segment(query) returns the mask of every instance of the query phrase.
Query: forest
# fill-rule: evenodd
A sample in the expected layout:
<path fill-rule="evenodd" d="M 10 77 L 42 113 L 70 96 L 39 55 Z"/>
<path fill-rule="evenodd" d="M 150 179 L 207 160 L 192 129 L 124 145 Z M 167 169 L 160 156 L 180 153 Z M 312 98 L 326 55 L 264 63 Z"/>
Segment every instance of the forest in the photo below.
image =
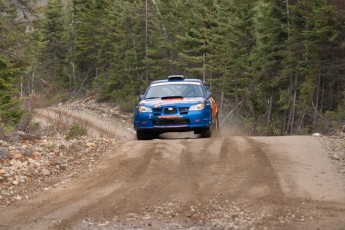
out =
<path fill-rule="evenodd" d="M 189 78 L 200 78 L 208 84 L 219 106 L 222 124 L 239 126 L 255 135 L 278 135 L 307 134 L 313 132 L 332 132 L 343 126 L 345 121 L 345 3 L 340 0 L 166 0 L 49 0 L 45 1 L 25 0 L 0 0 L 0 126 L 16 127 L 25 111 L 21 103 L 28 98 L 45 98 L 47 105 L 73 98 L 94 95 L 98 101 L 112 101 L 124 111 L 133 111 L 139 95 L 143 93 L 151 81 L 165 78 L 172 74 L 182 74 Z"/>

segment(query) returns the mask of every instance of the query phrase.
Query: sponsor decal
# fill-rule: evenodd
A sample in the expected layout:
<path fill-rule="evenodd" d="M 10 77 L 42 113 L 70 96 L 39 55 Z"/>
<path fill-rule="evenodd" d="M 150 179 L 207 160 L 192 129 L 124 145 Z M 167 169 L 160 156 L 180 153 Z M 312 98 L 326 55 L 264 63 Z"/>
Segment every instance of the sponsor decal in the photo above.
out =
<path fill-rule="evenodd" d="M 154 108 L 156 108 L 167 105 L 185 104 L 191 103 L 194 102 L 200 102 L 200 104 L 203 100 L 202 96 L 197 98 L 187 98 L 175 100 L 161 100 L 149 101 L 145 100 L 140 103 L 140 105 L 143 105 L 154 106 Z"/>
<path fill-rule="evenodd" d="M 168 125 L 170 126 L 164 125 L 160 125 L 158 126 L 154 126 L 154 128 L 179 128 L 188 127 L 188 125 Z"/>
<path fill-rule="evenodd" d="M 158 116 L 158 118 L 167 119 L 182 118 L 184 117 L 181 115 L 174 115 L 172 116 Z"/>

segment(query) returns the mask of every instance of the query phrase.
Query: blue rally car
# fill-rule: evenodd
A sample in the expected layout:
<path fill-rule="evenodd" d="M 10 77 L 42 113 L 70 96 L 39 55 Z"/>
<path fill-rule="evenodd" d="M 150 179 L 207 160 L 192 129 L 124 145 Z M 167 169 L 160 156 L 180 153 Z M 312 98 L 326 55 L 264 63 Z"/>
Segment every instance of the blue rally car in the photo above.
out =
<path fill-rule="evenodd" d="M 161 80 L 152 82 L 144 94 L 140 96 L 140 101 L 134 112 L 134 126 L 138 140 L 146 140 L 160 137 L 159 134 L 167 132 L 179 132 L 194 131 L 195 134 L 201 134 L 201 137 L 210 138 L 213 131 L 219 131 L 218 116 L 218 109 L 216 103 L 208 89 L 200 79 L 185 79 L 183 75 L 172 75 L 166 80 Z"/>

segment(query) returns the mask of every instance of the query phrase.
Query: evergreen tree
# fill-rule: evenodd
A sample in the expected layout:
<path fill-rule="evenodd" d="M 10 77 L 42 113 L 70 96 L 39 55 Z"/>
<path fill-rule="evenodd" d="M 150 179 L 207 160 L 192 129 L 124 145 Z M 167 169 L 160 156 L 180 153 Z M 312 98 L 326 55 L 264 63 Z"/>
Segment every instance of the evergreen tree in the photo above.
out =
<path fill-rule="evenodd" d="M 66 70 L 66 74 L 68 78 L 69 92 L 72 93 L 76 91 L 80 80 L 79 76 L 77 74 L 77 69 L 75 57 L 75 46 L 74 19 L 73 2 L 72 0 L 68 0 L 66 3 L 65 17 L 64 32 L 62 39 L 63 42 L 66 55 L 65 54 Z"/>
<path fill-rule="evenodd" d="M 14 85 L 14 80 L 16 75 L 20 72 L 20 68 L 16 68 L 7 61 L 4 57 L 0 55 L 0 124 L 4 124 L 8 126 L 15 126 L 20 120 L 22 113 L 20 108 L 19 101 L 16 97 L 16 89 Z"/>
<path fill-rule="evenodd" d="M 285 48 L 284 44 L 287 38 L 287 34 L 283 29 L 284 17 L 278 2 L 262 0 L 258 2 L 254 9 L 255 11 L 253 23 L 253 26 L 255 45 L 251 54 L 251 63 L 252 72 L 255 77 L 254 81 L 257 88 L 257 100 L 261 108 L 260 114 L 263 119 L 261 122 L 265 124 L 264 128 L 266 132 L 278 134 L 276 130 L 282 130 L 281 124 L 278 119 L 280 112 L 276 104 L 277 97 L 279 97 L 280 87 L 280 77 L 283 67 L 282 62 Z M 275 118 L 275 122 L 272 127 L 271 123 L 273 118 Z"/>
<path fill-rule="evenodd" d="M 63 38 L 65 30 L 64 13 L 64 8 L 61 0 L 48 0 L 44 14 L 45 17 L 43 21 L 43 25 L 41 30 L 42 36 L 42 43 L 41 63 L 43 63 L 43 68 L 46 73 L 49 77 L 48 81 L 55 83 L 57 81 L 63 82 L 67 80 L 64 77 L 63 68 L 66 52 L 63 42 Z"/>
<path fill-rule="evenodd" d="M 316 114 L 314 111 L 313 105 L 318 104 L 314 99 L 318 100 L 318 95 L 314 96 L 318 89 L 319 80 L 323 64 L 321 60 L 321 50 L 319 47 L 328 42 L 329 37 L 332 36 L 332 26 L 329 22 L 329 16 L 331 12 L 331 9 L 325 0 L 316 0 L 314 1 L 301 3 L 300 9 L 302 10 L 304 26 L 302 33 L 303 37 L 304 53 L 301 63 L 300 71 L 303 78 L 300 87 L 300 101 L 299 105 L 300 117 L 300 130 L 302 124 L 310 124 L 313 119 L 315 122 Z M 322 52 L 329 52 L 326 50 L 322 50 Z M 310 115 L 314 114 L 314 116 Z"/>
<path fill-rule="evenodd" d="M 169 40 L 175 38 L 175 33 L 171 32 L 177 27 L 172 25 L 168 18 L 176 11 L 176 7 L 172 6 L 170 1 L 165 1 L 163 2 L 148 0 L 147 3 L 148 8 L 146 20 L 147 28 L 147 53 L 145 63 L 147 69 L 148 77 L 150 81 L 160 79 L 164 76 L 170 75 L 173 73 L 179 72 L 171 63 L 171 59 L 175 56 L 173 48 L 170 44 L 174 43 Z M 167 12 L 167 6 L 169 9 Z"/>
<path fill-rule="evenodd" d="M 75 63 L 78 67 L 78 74 L 82 76 L 82 81 L 78 90 L 79 91 L 85 86 L 91 86 L 93 79 L 107 70 L 107 66 L 102 58 L 102 40 L 107 35 L 103 29 L 108 15 L 106 15 L 105 11 L 109 6 L 110 1 L 104 0 L 73 0 L 73 18 L 74 48 L 74 57 Z"/>
<path fill-rule="evenodd" d="M 147 67 L 145 60 L 145 32 L 144 27 L 145 21 L 142 13 L 138 12 L 143 12 L 144 6 L 141 1 L 111 1 L 110 5 L 105 12 L 106 16 L 103 23 L 104 26 L 100 33 L 104 34 L 103 39 L 100 43 L 101 51 L 101 56 L 104 59 L 103 64 L 107 64 L 107 71 L 98 76 L 94 85 L 103 92 L 100 97 L 103 99 L 112 99 L 121 103 L 124 107 L 128 107 L 128 105 L 133 106 L 134 101 L 140 90 L 140 86 L 145 86 L 145 74 Z"/>
<path fill-rule="evenodd" d="M 235 115 L 254 131 L 269 134 L 285 134 L 310 132 L 324 114 L 333 114 L 344 107 L 345 80 L 343 76 L 345 69 L 344 40 L 345 36 L 344 27 L 345 15 L 340 9 L 332 8 L 327 0 L 252 0 L 248 1 L 232 0 L 191 0 L 187 1 L 175 0 L 168 1 L 158 0 L 68 0 L 64 6 L 61 0 L 49 0 L 43 12 L 42 29 L 39 33 L 25 33 L 25 26 L 20 18 L 30 12 L 32 1 L 28 0 L 23 1 L 9 0 L 0 2 L 0 49 L 4 58 L 2 63 L 14 63 L 26 70 L 22 76 L 23 89 L 27 86 L 32 89 L 35 79 L 51 77 L 48 81 L 57 82 L 56 87 L 69 85 L 70 90 L 80 93 L 85 89 L 93 89 L 99 92 L 101 99 L 114 101 L 123 107 L 131 110 L 139 93 L 143 93 L 148 83 L 171 74 L 182 74 L 203 79 L 210 83 L 216 97 L 219 92 L 225 100 L 230 102 Z M 38 48 L 42 48 L 35 58 L 29 58 Z M 35 40 L 43 41 L 39 47 Z M 19 3 L 23 12 L 17 9 Z"/>
<path fill-rule="evenodd" d="M 213 20 L 212 14 L 214 13 L 215 9 L 214 1 L 209 1 L 191 0 L 193 1 L 188 1 L 184 7 L 190 8 L 194 10 L 186 13 L 181 19 L 183 23 L 183 34 L 176 35 L 178 39 L 177 43 L 179 46 L 179 50 L 178 54 L 180 59 L 180 65 L 187 74 L 195 77 L 197 76 L 205 81 L 206 81 L 206 76 L 210 74 L 209 65 L 208 59 L 212 52 L 210 48 L 211 44 L 210 38 L 212 29 L 216 26 L 215 22 Z"/>
<path fill-rule="evenodd" d="M 220 2 L 218 8 L 218 36 L 214 36 L 215 40 L 213 43 L 216 55 L 214 58 L 213 66 L 217 71 L 221 78 L 216 81 L 216 87 L 222 91 L 226 97 L 231 99 L 232 105 L 235 109 L 235 113 L 239 118 L 239 105 L 242 100 L 247 107 L 256 107 L 251 109 L 255 115 L 257 110 L 256 93 L 252 74 L 251 73 L 251 67 L 250 56 L 254 46 L 253 29 L 253 21 L 255 0 L 245 2 L 237 0 L 225 0 Z M 254 123 L 256 122 L 256 118 L 254 118 Z"/>
<path fill-rule="evenodd" d="M 8 60 L 12 61 L 19 62 L 23 65 L 28 64 L 26 57 L 28 49 L 30 49 L 32 40 L 30 40 L 31 34 L 26 32 L 26 28 L 28 24 L 32 23 L 33 19 L 27 17 L 33 17 L 34 12 L 32 12 L 32 0 L 24 0 L 20 1 L 16 0 L 8 0 L 6 1 L 0 1 L 0 50 L 3 55 L 5 55 Z"/>

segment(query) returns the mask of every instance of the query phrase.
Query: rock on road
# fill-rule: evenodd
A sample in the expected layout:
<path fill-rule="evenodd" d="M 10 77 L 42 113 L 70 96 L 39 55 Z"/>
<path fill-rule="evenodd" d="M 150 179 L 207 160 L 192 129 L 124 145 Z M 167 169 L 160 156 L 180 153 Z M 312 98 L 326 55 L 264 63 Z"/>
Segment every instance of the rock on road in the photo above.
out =
<path fill-rule="evenodd" d="M 345 225 L 345 199 L 344 180 L 332 167 L 318 138 L 305 136 L 275 137 L 223 136 L 209 139 L 188 138 L 184 139 L 173 138 L 148 141 L 140 141 L 130 140 L 122 142 L 114 149 L 109 149 L 106 157 L 93 170 L 74 179 L 69 183 L 42 194 L 31 200 L 25 201 L 19 206 L 9 206 L 0 210 L 0 229 L 161 229 L 207 228 L 236 229 L 343 229 Z"/>

